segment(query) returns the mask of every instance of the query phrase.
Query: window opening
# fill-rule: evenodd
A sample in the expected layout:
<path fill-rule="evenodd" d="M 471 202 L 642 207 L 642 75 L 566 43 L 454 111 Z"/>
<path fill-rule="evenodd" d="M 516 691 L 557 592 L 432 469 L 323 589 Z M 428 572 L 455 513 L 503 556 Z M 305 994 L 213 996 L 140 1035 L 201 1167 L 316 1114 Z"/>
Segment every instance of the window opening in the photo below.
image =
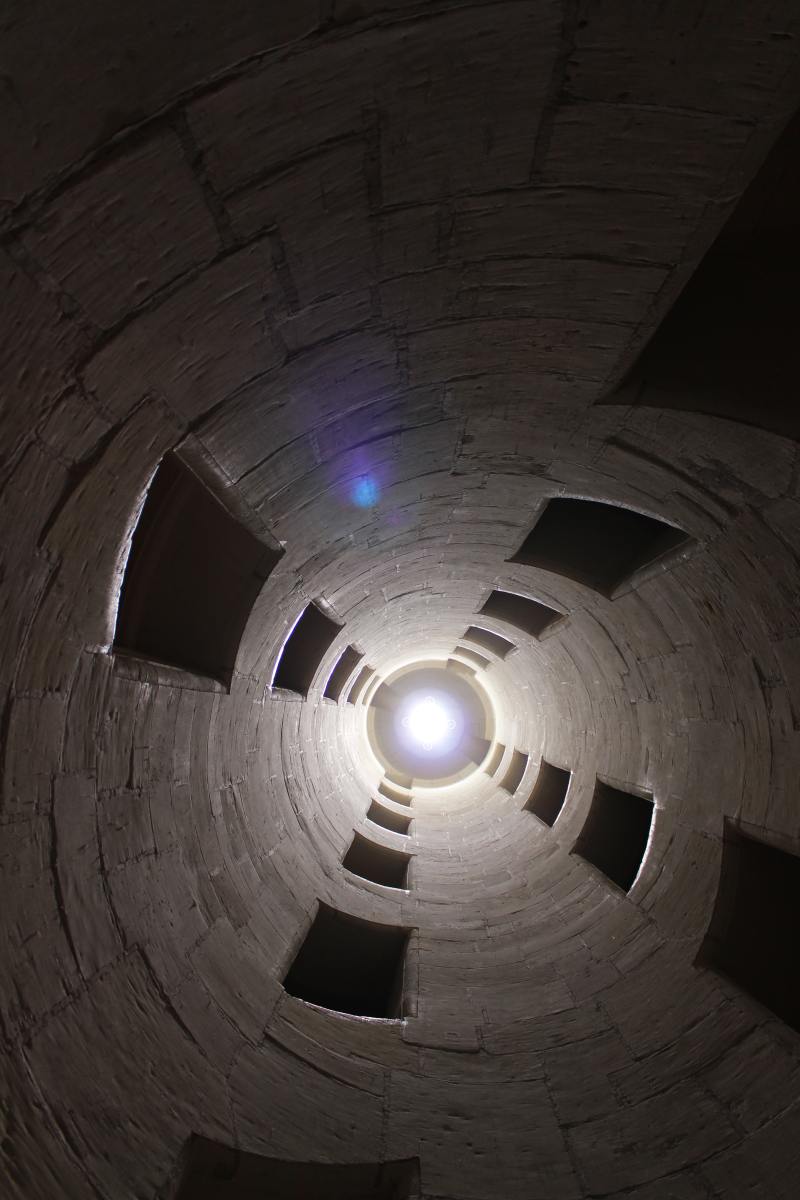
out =
<path fill-rule="evenodd" d="M 381 924 L 350 916 L 320 902 L 317 914 L 284 980 L 285 991 L 298 998 L 338 1012 L 361 1016 L 394 1019 L 401 1017 L 404 961 L 410 931 L 406 928 Z"/>
<path fill-rule="evenodd" d="M 648 843 L 654 808 L 652 800 L 618 789 L 597 779 L 590 810 L 582 830 L 573 848 L 574 852 L 596 867 L 625 892 L 630 890 L 640 869 Z"/>

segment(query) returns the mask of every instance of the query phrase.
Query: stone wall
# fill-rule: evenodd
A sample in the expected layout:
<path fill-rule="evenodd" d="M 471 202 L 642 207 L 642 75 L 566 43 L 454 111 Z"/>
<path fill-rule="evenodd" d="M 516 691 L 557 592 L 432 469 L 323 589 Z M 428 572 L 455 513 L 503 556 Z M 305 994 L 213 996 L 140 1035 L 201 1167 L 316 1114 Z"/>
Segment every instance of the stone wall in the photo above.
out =
<path fill-rule="evenodd" d="M 5 22 L 2 236 L 3 410 L 1 421 L 3 826 L 0 985 L 3 1194 L 15 1199 L 165 1197 L 191 1134 L 271 1158 L 342 1165 L 416 1159 L 425 1200 L 793 1198 L 797 1172 L 799 1036 L 735 984 L 694 963 L 715 906 L 725 818 L 787 850 L 800 850 L 799 502 L 796 443 L 760 428 L 756 395 L 749 425 L 699 413 L 600 403 L 638 355 L 799 103 L 796 6 L 611 7 L 580 3 L 255 3 L 102 5 L 14 5 Z M 411 656 L 449 655 L 493 587 L 521 591 L 567 614 L 538 640 L 487 620 L 517 648 L 485 670 L 503 743 L 530 755 L 519 790 L 511 796 L 487 776 L 449 794 L 414 792 L 410 840 L 370 826 L 372 839 L 413 852 L 409 889 L 395 892 L 345 874 L 340 863 L 380 778 L 364 754 L 363 707 L 322 700 L 326 676 L 348 643 L 381 673 Z M 159 460 L 180 445 L 203 458 L 216 491 L 283 553 L 254 603 L 229 688 L 114 654 L 115 613 L 132 533 Z M 628 506 L 678 525 L 694 539 L 686 554 L 612 600 L 554 573 L 510 562 L 543 500 L 572 495 Z M 403 1020 L 379 1022 L 328 1013 L 285 994 L 281 982 L 320 902 L 360 918 L 410 928 Z M 655 819 L 643 868 L 627 896 L 573 852 L 598 779 L 654 797 Z M 306 698 L 269 688 L 285 636 L 309 600 L 343 624 Z M 542 757 L 573 772 L 566 805 L 552 830 L 523 809 Z"/>

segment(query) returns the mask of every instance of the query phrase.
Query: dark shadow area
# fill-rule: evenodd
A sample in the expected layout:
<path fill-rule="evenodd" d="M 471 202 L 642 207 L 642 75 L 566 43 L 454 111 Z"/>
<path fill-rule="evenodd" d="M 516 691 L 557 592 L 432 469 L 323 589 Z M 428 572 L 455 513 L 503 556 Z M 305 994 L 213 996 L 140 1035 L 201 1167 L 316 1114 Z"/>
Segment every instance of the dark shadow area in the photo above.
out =
<path fill-rule="evenodd" d="M 114 642 L 115 651 L 161 662 L 230 685 L 240 641 L 256 597 L 281 556 L 238 522 L 198 477 L 172 452 L 165 456 L 153 477 L 133 538 L 121 590 Z"/>
<path fill-rule="evenodd" d="M 501 787 L 512 795 L 519 786 L 523 777 L 528 761 L 528 755 L 520 750 L 515 749 L 512 754 L 511 761 L 503 778 L 500 783 Z"/>
<path fill-rule="evenodd" d="M 406 792 L 401 790 L 397 787 L 393 786 L 384 779 L 378 786 L 378 792 L 382 795 L 391 800 L 402 805 L 410 806 L 412 802 L 412 796 Z"/>
<path fill-rule="evenodd" d="M 504 745 L 497 743 L 483 769 L 487 775 L 492 776 L 496 773 L 500 765 L 506 749 Z"/>
<path fill-rule="evenodd" d="M 514 644 L 500 635 L 476 626 L 469 626 L 463 636 L 463 640 L 478 646 L 502 659 L 514 648 Z"/>
<path fill-rule="evenodd" d="M 419 1165 L 416 1159 L 380 1163 L 338 1164 L 289 1161 L 266 1157 L 227 1146 L 194 1134 L 184 1147 L 177 1190 L 159 1191 L 159 1200 L 299 1200 L 415 1200 L 419 1195 Z"/>
<path fill-rule="evenodd" d="M 574 498 L 556 498 L 549 501 L 534 527 L 510 561 L 537 567 L 563 575 L 609 596 L 635 573 L 688 542 L 688 536 L 681 530 L 634 510 L 600 502 Z"/>
<path fill-rule="evenodd" d="M 363 692 L 368 682 L 374 674 L 374 668 L 365 665 L 359 673 L 351 687 L 346 701 L 351 704 L 355 704 Z"/>
<path fill-rule="evenodd" d="M 597 779 L 589 815 L 573 848 L 574 852 L 599 869 L 614 883 L 624 891 L 629 891 L 637 875 L 645 853 L 654 810 L 652 801 L 635 794 L 622 791 Z"/>
<path fill-rule="evenodd" d="M 493 590 L 480 610 L 481 614 L 512 625 L 520 630 L 537 638 L 554 622 L 563 618 L 564 614 L 528 597 L 500 590 Z"/>
<path fill-rule="evenodd" d="M 697 959 L 697 965 L 710 967 L 725 975 L 795 1030 L 800 1032 L 800 953 L 798 938 L 798 916 L 800 912 L 800 857 L 745 835 L 730 822 L 726 820 L 719 888 L 710 925 Z"/>
<path fill-rule="evenodd" d="M 405 852 L 392 849 L 378 844 L 356 833 L 342 863 L 343 867 L 353 874 L 370 881 L 384 886 L 401 889 L 406 887 L 410 855 Z"/>
<path fill-rule="evenodd" d="M 370 922 L 339 912 L 320 902 L 317 914 L 284 980 L 284 989 L 295 997 L 332 1010 L 353 1015 L 392 1019 L 401 1017 L 404 957 L 409 933 L 407 929 Z"/>
<path fill-rule="evenodd" d="M 633 405 L 693 411 L 740 420 L 796 439 L 800 434 L 800 408 L 796 399 L 797 282 L 800 271 L 800 112 L 785 129 L 716 240 L 643 351 L 624 383 L 600 403 Z"/>
<path fill-rule="evenodd" d="M 298 620 L 284 646 L 278 663 L 273 682 L 274 687 L 293 691 L 306 696 L 324 655 L 342 627 L 324 614 L 314 603 L 309 603 Z"/>
<path fill-rule="evenodd" d="M 387 809 L 373 800 L 366 814 L 367 819 L 375 824 L 393 832 L 406 836 L 408 835 L 412 818 L 401 815 Z"/>
<path fill-rule="evenodd" d="M 530 811 L 547 825 L 553 826 L 563 807 L 572 773 L 564 769 L 555 766 L 542 759 L 534 787 L 524 809 Z"/>
<path fill-rule="evenodd" d="M 347 646 L 336 663 L 325 687 L 324 696 L 338 702 L 346 682 L 362 658 L 362 654 L 351 646 Z"/>

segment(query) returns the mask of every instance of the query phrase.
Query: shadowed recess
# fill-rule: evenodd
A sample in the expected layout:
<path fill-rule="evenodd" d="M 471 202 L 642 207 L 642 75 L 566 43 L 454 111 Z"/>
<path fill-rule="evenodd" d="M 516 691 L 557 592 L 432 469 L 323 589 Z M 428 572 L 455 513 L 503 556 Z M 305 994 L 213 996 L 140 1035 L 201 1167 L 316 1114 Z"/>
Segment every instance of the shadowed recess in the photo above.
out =
<path fill-rule="evenodd" d="M 490 660 L 468 647 L 458 646 L 454 653 L 459 655 L 478 670 L 484 669 L 490 665 Z"/>
<path fill-rule="evenodd" d="M 794 438 L 800 437 L 800 411 L 795 398 L 797 375 L 796 346 L 796 283 L 800 266 L 800 112 L 796 113 L 714 243 L 621 386 L 600 402 L 693 411 L 741 420 Z"/>
<path fill-rule="evenodd" d="M 356 918 L 320 903 L 316 916 L 284 980 L 284 988 L 292 996 L 335 1011 L 354 1015 L 388 1019 L 399 1018 L 402 1008 L 403 968 L 409 930 Z"/>
<path fill-rule="evenodd" d="M 652 800 L 619 789 L 597 779 L 588 817 L 573 848 L 574 852 L 601 871 L 620 888 L 627 892 L 634 883 L 646 851 L 653 816 L 654 806 Z"/>
<path fill-rule="evenodd" d="M 350 676 L 356 668 L 363 655 L 352 646 L 347 646 L 342 653 L 332 671 L 325 688 L 324 695 L 328 698 L 338 702 L 345 685 Z"/>
<path fill-rule="evenodd" d="M 699 965 L 712 967 L 727 976 L 794 1029 L 800 1032 L 800 956 L 797 937 L 800 908 L 800 856 L 746 835 L 730 821 L 726 821 L 719 889 L 710 925 L 697 960 Z"/>
<path fill-rule="evenodd" d="M 240 524 L 176 454 L 166 454 L 154 475 L 134 534 L 122 585 L 113 649 L 153 660 L 230 684 L 243 631 L 258 593 L 280 557 Z"/>
<path fill-rule="evenodd" d="M 347 703 L 355 705 L 363 693 L 369 681 L 374 674 L 374 669 L 369 666 L 364 666 L 359 673 L 350 688 L 347 698 Z"/>
<path fill-rule="evenodd" d="M 492 751 L 490 756 L 483 769 L 487 775 L 492 776 L 495 774 L 499 767 L 505 754 L 506 748 L 504 745 L 498 742 Z"/>
<path fill-rule="evenodd" d="M 373 800 L 366 814 L 367 819 L 373 823 L 401 835 L 407 836 L 409 831 L 412 818 L 403 816 L 388 809 Z"/>
<path fill-rule="evenodd" d="M 341 626 L 328 617 L 313 603 L 309 603 L 292 630 L 282 650 L 273 681 L 273 687 L 293 691 L 305 696 L 308 692 L 326 651 L 340 631 Z"/>
<path fill-rule="evenodd" d="M 267 1157 L 222 1144 L 194 1134 L 184 1149 L 177 1190 L 160 1191 L 157 1200 L 415 1200 L 418 1195 L 419 1168 L 417 1159 L 374 1163 L 340 1164 L 288 1161 Z"/>
<path fill-rule="evenodd" d="M 481 614 L 512 625 L 536 638 L 540 637 L 553 623 L 562 619 L 564 614 L 532 598 L 514 593 L 494 589 L 480 609 Z"/>
<path fill-rule="evenodd" d="M 532 566 L 566 576 L 610 596 L 638 571 L 687 543 L 687 535 L 681 530 L 634 510 L 601 502 L 572 498 L 555 498 L 548 502 L 535 526 L 509 561 Z"/>
<path fill-rule="evenodd" d="M 528 755 L 518 749 L 514 749 L 509 765 L 499 785 L 512 795 L 516 791 L 520 784 L 524 775 L 528 761 Z"/>
<path fill-rule="evenodd" d="M 483 628 L 471 625 L 465 632 L 463 640 L 468 641 L 495 655 L 503 660 L 514 647 L 513 643 L 499 635 Z"/>
<path fill-rule="evenodd" d="M 549 826 L 554 825 L 564 805 L 572 774 L 567 770 L 553 765 L 542 759 L 534 786 L 525 808 Z"/>
<path fill-rule="evenodd" d="M 401 889 L 407 887 L 407 878 L 410 854 L 380 845 L 356 833 L 343 861 L 343 867 L 356 876 L 387 887 Z"/>
<path fill-rule="evenodd" d="M 395 802 L 403 805 L 410 806 L 412 802 L 412 797 L 410 793 L 383 780 L 378 786 L 378 792 L 385 797 Z"/>

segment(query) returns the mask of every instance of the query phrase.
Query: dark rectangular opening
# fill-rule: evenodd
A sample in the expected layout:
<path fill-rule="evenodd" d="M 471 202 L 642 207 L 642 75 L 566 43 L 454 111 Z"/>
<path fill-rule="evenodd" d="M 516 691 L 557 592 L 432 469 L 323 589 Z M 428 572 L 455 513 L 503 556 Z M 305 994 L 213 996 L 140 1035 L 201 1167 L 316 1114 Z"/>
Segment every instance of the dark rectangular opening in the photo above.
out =
<path fill-rule="evenodd" d="M 463 640 L 468 641 L 497 656 L 503 660 L 515 645 L 510 641 L 498 634 L 477 626 L 470 626 L 465 632 Z"/>
<path fill-rule="evenodd" d="M 412 1200 L 419 1195 L 419 1164 L 417 1159 L 400 1160 L 378 1163 L 336 1164 L 276 1159 L 219 1143 L 194 1134 L 184 1147 L 179 1168 L 180 1174 L 177 1190 L 158 1191 L 158 1200 L 302 1200 Z"/>
<path fill-rule="evenodd" d="M 406 888 L 410 857 L 408 853 L 383 846 L 356 833 L 343 861 L 343 866 L 353 874 L 370 881 L 391 888 Z"/>
<path fill-rule="evenodd" d="M 408 837 L 408 834 L 412 818 L 390 811 L 373 800 L 366 814 L 368 820 L 388 830 Z"/>
<path fill-rule="evenodd" d="M 600 870 L 614 883 L 624 891 L 629 891 L 639 871 L 646 849 L 653 816 L 653 802 L 641 796 L 623 791 L 597 779 L 589 814 L 580 834 L 572 850 Z"/>
<path fill-rule="evenodd" d="M 800 269 L 800 111 L 789 122 L 710 249 L 681 292 L 621 386 L 600 403 L 645 406 L 707 413 L 745 422 L 797 439 L 800 435 L 800 408 L 796 401 L 796 336 L 797 280 Z"/>
<path fill-rule="evenodd" d="M 698 965 L 711 967 L 725 975 L 795 1030 L 800 1032 L 800 953 L 798 949 L 798 915 L 800 911 L 800 856 L 743 834 L 733 823 L 726 820 L 720 881 L 712 918 L 697 960 Z"/>
<path fill-rule="evenodd" d="M 353 917 L 320 903 L 315 919 L 284 980 L 285 991 L 298 998 L 335 1011 L 361 1016 L 394 1019 L 401 1016 L 404 959 L 409 932 L 406 928 L 380 924 Z"/>
<path fill-rule="evenodd" d="M 324 696 L 338 702 L 345 684 L 363 656 L 359 651 L 348 645 L 341 654 L 330 675 L 324 691 Z"/>
<path fill-rule="evenodd" d="M 610 596 L 635 573 L 690 541 L 684 531 L 632 509 L 597 501 L 560 497 L 549 500 L 537 522 L 516 553 L 509 561 L 533 566 L 565 576 Z"/>
<path fill-rule="evenodd" d="M 346 701 L 351 704 L 355 704 L 363 692 L 368 682 L 374 673 L 374 669 L 369 666 L 365 666 L 359 673 L 352 685 Z"/>
<path fill-rule="evenodd" d="M 564 614 L 526 596 L 499 590 L 493 590 L 480 610 L 483 615 L 505 622 L 530 635 L 537 638 L 553 623 L 563 618 Z"/>
<path fill-rule="evenodd" d="M 502 780 L 500 786 L 512 795 L 517 790 L 520 784 L 527 766 L 528 760 L 528 755 L 516 748 L 513 752 L 510 764 Z"/>
<path fill-rule="evenodd" d="M 214 679 L 230 687 L 240 641 L 254 602 L 280 555 L 243 526 L 175 453 L 168 453 L 159 466 L 150 485 L 133 537 L 121 589 L 113 649 Z"/>
<path fill-rule="evenodd" d="M 342 627 L 326 615 L 313 602 L 308 604 L 292 630 L 282 650 L 273 681 L 273 687 L 294 691 L 304 696 L 308 693 L 315 675 L 326 652 Z"/>
<path fill-rule="evenodd" d="M 553 765 L 542 759 L 540 765 L 535 785 L 527 802 L 525 808 L 549 826 L 553 826 L 564 805 L 571 776 L 571 772 Z"/>
<path fill-rule="evenodd" d="M 412 796 L 407 792 L 401 790 L 397 787 L 392 785 L 383 779 L 379 785 L 377 790 L 382 795 L 391 800 L 402 805 L 410 806 L 412 802 Z"/>
<path fill-rule="evenodd" d="M 483 769 L 487 775 L 492 776 L 496 773 L 504 756 L 506 747 L 499 743 L 497 743 Z"/>
<path fill-rule="evenodd" d="M 458 645 L 455 652 L 478 670 L 483 669 L 489 666 L 490 660 L 470 648 Z"/>

